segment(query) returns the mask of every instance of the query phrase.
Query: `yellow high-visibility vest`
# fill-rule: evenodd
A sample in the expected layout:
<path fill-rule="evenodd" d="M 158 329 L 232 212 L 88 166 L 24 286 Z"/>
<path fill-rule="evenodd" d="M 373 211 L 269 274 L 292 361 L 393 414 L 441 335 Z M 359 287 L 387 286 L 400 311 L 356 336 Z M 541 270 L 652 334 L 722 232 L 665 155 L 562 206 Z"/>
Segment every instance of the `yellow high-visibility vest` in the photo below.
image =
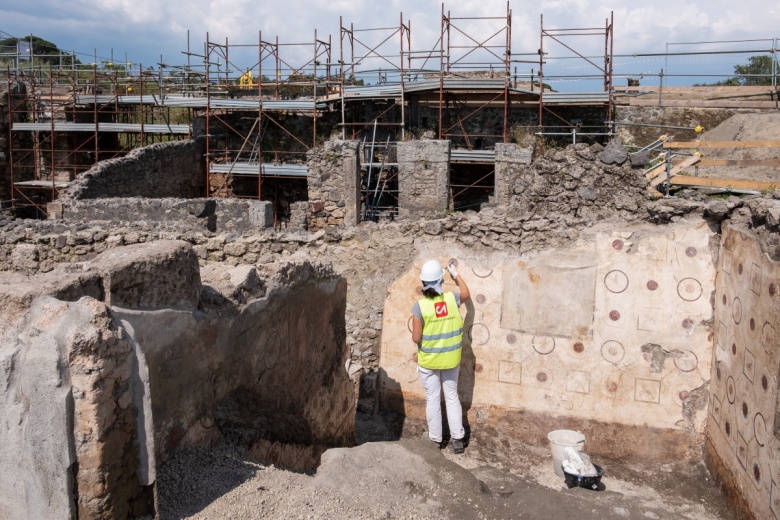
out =
<path fill-rule="evenodd" d="M 424 323 L 421 341 L 418 345 L 418 363 L 421 367 L 434 370 L 444 370 L 457 367 L 461 361 L 463 325 L 456 300 L 452 292 L 447 292 L 434 298 L 426 298 L 418 301 Z"/>

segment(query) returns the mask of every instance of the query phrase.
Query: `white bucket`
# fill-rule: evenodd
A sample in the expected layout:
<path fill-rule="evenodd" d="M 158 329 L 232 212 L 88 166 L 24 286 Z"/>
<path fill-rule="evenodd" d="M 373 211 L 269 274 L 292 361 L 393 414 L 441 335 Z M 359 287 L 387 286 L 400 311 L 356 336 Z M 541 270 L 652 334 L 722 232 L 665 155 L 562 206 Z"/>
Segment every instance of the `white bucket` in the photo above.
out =
<path fill-rule="evenodd" d="M 562 467 L 564 448 L 571 447 L 580 452 L 584 446 L 585 438 L 583 433 L 567 430 L 556 430 L 549 433 L 548 436 L 552 453 L 555 473 L 559 477 L 564 478 L 564 473 Z"/>

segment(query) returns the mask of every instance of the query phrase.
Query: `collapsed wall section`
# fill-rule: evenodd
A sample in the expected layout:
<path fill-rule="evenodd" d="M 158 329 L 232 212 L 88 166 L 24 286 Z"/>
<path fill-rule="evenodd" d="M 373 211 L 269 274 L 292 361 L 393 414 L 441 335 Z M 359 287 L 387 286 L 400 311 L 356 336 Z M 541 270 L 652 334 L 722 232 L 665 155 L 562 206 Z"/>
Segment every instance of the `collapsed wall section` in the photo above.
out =
<path fill-rule="evenodd" d="M 199 140 L 189 140 L 160 143 L 135 149 L 123 157 L 101 161 L 78 178 L 68 191 L 61 201 L 115 197 L 137 197 L 160 198 L 170 197 L 191 198 L 203 196 L 205 183 L 204 146 Z"/>

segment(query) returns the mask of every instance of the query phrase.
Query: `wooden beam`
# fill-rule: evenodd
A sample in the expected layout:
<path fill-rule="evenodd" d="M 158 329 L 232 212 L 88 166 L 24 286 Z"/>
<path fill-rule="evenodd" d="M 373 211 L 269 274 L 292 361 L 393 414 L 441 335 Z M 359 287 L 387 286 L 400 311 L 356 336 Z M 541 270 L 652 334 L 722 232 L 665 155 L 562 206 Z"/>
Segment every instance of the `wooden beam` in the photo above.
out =
<path fill-rule="evenodd" d="M 656 177 L 660 174 L 665 172 L 666 168 L 666 163 L 662 162 L 650 171 L 644 175 L 649 180 L 650 180 Z"/>
<path fill-rule="evenodd" d="M 696 164 L 701 160 L 700 156 L 692 156 L 687 158 L 672 168 L 670 172 L 670 177 L 676 176 L 680 173 L 685 169 Z M 666 175 L 659 175 L 651 181 L 650 186 L 652 188 L 654 188 L 666 181 L 667 177 Z"/>
<path fill-rule="evenodd" d="M 780 181 L 776 182 L 746 180 L 742 179 L 710 178 L 683 176 L 678 175 L 670 179 L 672 185 L 679 186 L 702 187 L 711 187 L 729 189 L 752 190 L 759 191 L 780 188 Z"/>
<path fill-rule="evenodd" d="M 780 159 L 765 159 L 761 160 L 735 159 L 702 159 L 697 165 L 702 167 L 707 166 L 717 166 L 740 167 L 750 167 L 752 166 L 765 167 L 769 166 L 774 167 L 780 167 Z"/>
<path fill-rule="evenodd" d="M 660 103 L 658 99 L 646 98 L 631 98 L 627 101 L 629 106 L 648 107 L 703 108 L 747 108 L 770 109 L 778 109 L 778 101 L 762 101 L 746 100 L 742 101 L 728 100 L 698 100 L 694 99 L 680 100 L 672 100 L 662 99 Z M 625 105 L 625 100 L 620 99 L 619 102 Z"/>
<path fill-rule="evenodd" d="M 663 148 L 668 149 L 681 149 L 704 148 L 780 148 L 780 141 L 695 141 L 691 142 L 675 141 L 668 141 L 663 144 Z"/>

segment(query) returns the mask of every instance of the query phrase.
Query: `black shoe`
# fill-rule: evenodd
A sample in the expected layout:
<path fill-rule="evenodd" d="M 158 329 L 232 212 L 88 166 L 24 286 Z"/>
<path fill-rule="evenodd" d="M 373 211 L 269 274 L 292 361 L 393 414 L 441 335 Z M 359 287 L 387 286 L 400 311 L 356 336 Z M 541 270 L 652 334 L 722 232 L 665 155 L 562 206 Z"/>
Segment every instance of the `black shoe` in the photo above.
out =
<path fill-rule="evenodd" d="M 428 439 L 433 443 L 434 443 L 439 450 L 443 449 L 445 446 L 445 444 L 442 440 L 442 442 L 431 440 L 433 439 Z"/>
<path fill-rule="evenodd" d="M 463 439 L 453 439 L 452 442 L 453 450 L 455 454 L 460 454 L 464 453 L 464 444 Z"/>

